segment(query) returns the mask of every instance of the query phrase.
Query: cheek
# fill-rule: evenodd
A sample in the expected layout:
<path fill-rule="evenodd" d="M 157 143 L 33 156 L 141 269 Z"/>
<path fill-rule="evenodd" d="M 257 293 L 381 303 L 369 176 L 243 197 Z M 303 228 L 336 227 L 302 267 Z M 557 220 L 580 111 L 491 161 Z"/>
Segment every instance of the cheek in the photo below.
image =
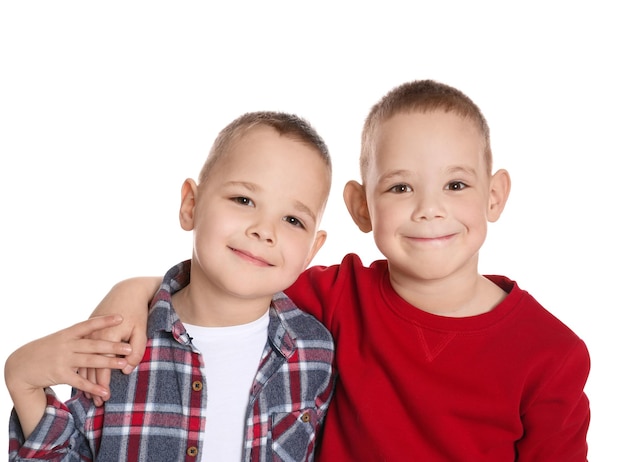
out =
<path fill-rule="evenodd" d="M 455 219 L 465 225 L 466 228 L 481 231 L 486 229 L 487 221 L 486 210 L 482 203 L 478 203 L 475 201 L 466 201 L 455 204 L 454 213 Z"/>
<path fill-rule="evenodd" d="M 406 219 L 410 219 L 412 211 L 412 204 L 396 200 L 392 200 L 388 201 L 378 201 L 375 206 L 370 208 L 370 217 L 373 228 L 388 229 L 392 228 L 396 226 Z"/>
<path fill-rule="evenodd" d="M 312 250 L 313 240 L 310 236 L 298 235 L 299 233 L 286 232 L 282 237 L 282 252 L 288 264 L 288 266 L 298 273 L 302 272 L 306 268 L 307 260 Z"/>
<path fill-rule="evenodd" d="M 378 203 L 376 208 L 370 209 L 370 216 L 374 240 L 377 247 L 384 253 L 388 251 L 389 247 L 392 243 L 398 229 L 401 225 L 406 212 L 401 209 L 398 205 Z"/>
<path fill-rule="evenodd" d="M 236 221 L 231 219 L 222 218 L 218 220 L 214 220 L 210 219 L 204 219 L 197 221 L 194 225 L 194 238 L 197 244 L 207 244 L 209 241 L 232 234 L 231 230 L 236 226 Z"/>

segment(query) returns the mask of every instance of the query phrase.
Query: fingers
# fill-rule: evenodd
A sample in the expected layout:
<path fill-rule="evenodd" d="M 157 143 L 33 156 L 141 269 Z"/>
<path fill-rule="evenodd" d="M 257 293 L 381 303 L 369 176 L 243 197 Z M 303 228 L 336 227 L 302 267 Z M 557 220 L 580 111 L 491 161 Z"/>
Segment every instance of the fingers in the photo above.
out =
<path fill-rule="evenodd" d="M 124 356 L 126 361 L 125 367 L 121 367 L 123 373 L 130 374 L 141 361 L 147 344 L 147 337 L 145 323 L 136 323 L 135 329 L 130 322 L 122 323 L 121 318 L 114 316 L 91 317 L 88 321 L 80 323 L 80 332 L 90 331 L 85 335 L 95 343 L 82 345 L 82 348 L 87 348 L 89 353 L 97 349 L 101 353 L 108 353 L 119 356 Z M 111 376 L 110 369 L 104 368 L 88 368 L 80 373 L 83 378 L 108 390 Z M 95 406 L 100 406 L 108 399 L 108 395 L 96 394 L 90 394 Z M 112 349 L 106 351 L 107 346 L 97 342 L 107 342 Z M 118 341 L 128 339 L 130 344 Z M 83 390 L 88 394 L 88 390 Z"/>
<path fill-rule="evenodd" d="M 129 355 L 132 351 L 131 345 L 125 342 L 112 342 L 103 340 L 81 339 L 77 339 L 72 346 L 73 350 L 76 354 L 97 354 L 111 357 L 118 356 L 124 356 Z M 76 367 L 86 367 L 81 364 L 77 364 Z M 94 364 L 87 367 L 101 367 Z"/>
<path fill-rule="evenodd" d="M 100 386 L 106 389 L 109 387 L 111 374 L 110 369 L 98 369 L 96 370 L 92 369 L 91 371 L 95 376 L 95 381 L 93 378 L 92 381 L 96 383 Z M 109 399 L 109 395 L 105 396 L 100 395 L 98 396 L 93 396 L 93 401 L 96 406 L 102 406 L 105 400 Z"/>
<path fill-rule="evenodd" d="M 102 406 L 105 400 L 109 400 L 110 394 L 109 388 L 110 378 L 110 369 L 122 369 L 129 366 L 127 360 L 118 356 L 124 356 L 132 352 L 132 347 L 126 342 L 113 342 L 105 340 L 96 340 L 92 339 L 98 331 L 118 325 L 122 322 L 121 316 L 113 315 L 91 318 L 74 326 L 72 333 L 78 336 L 83 335 L 92 337 L 76 340 L 76 351 L 85 355 L 78 362 L 77 376 L 70 379 L 72 386 L 83 391 L 87 398 L 91 398 L 96 406 Z"/>
<path fill-rule="evenodd" d="M 89 372 L 91 370 L 95 371 L 94 369 L 84 368 L 82 367 L 77 370 L 77 374 L 81 376 L 84 380 L 85 379 L 89 380 L 89 376 L 88 378 Z M 92 395 L 87 391 L 83 389 L 84 393 L 85 391 L 85 396 L 89 399 L 93 399 L 95 395 Z M 94 380 L 90 380 L 93 384 L 94 383 L 96 382 Z"/>
<path fill-rule="evenodd" d="M 80 322 L 66 329 L 67 332 L 76 337 L 86 337 L 90 336 L 96 332 L 105 329 L 116 326 L 122 323 L 123 319 L 120 315 L 109 315 L 105 316 L 100 316 L 91 318 L 85 321 Z"/>
<path fill-rule="evenodd" d="M 83 348 L 82 349 L 84 353 L 95 353 L 96 356 L 88 355 L 88 365 L 78 368 L 78 375 L 84 379 L 85 388 L 79 388 L 85 392 L 86 397 L 92 399 L 96 406 L 102 406 L 104 402 L 109 398 L 110 369 L 124 369 L 129 367 L 126 358 L 118 356 L 123 356 L 131 352 L 131 347 L 128 343 L 119 342 L 115 343 L 102 340 L 89 340 L 85 339 Z M 92 394 L 91 391 L 96 384 L 98 387 L 98 391 Z"/>
<path fill-rule="evenodd" d="M 10 391 L 17 396 L 23 396 L 52 385 L 67 384 L 101 399 L 108 399 L 109 393 L 110 369 L 122 369 L 129 365 L 124 356 L 132 352 L 131 346 L 126 342 L 99 340 L 88 337 L 97 332 L 119 325 L 123 320 L 118 314 L 93 318 L 23 345 L 10 355 L 5 365 L 5 381 Z M 105 383 L 97 383 L 97 373 L 89 373 L 94 369 L 103 369 L 107 370 Z"/>
<path fill-rule="evenodd" d="M 147 334 L 145 330 L 145 329 L 139 328 L 133 329 L 129 340 L 132 351 L 125 356 L 128 364 L 123 370 L 124 374 L 129 374 L 142 360 L 145 350 L 147 342 Z"/>
<path fill-rule="evenodd" d="M 91 367 L 84 367 L 79 369 L 73 381 L 74 387 L 85 392 L 86 397 L 92 400 L 97 407 L 102 406 L 106 400 L 108 400 L 110 396 L 109 386 L 110 382 L 110 373 L 111 369 L 121 369 L 127 366 L 127 362 L 125 358 L 112 357 L 108 356 L 101 356 L 97 357 L 91 357 L 89 361 Z"/>
<path fill-rule="evenodd" d="M 115 369 L 123 369 L 127 364 L 126 358 L 115 356 L 105 355 L 100 352 L 95 352 L 93 353 L 75 353 L 71 361 L 71 365 L 74 371 L 80 370 L 82 368 L 93 368 L 98 369 L 102 368 Z M 83 376 L 79 372 L 77 375 Z"/>
<path fill-rule="evenodd" d="M 87 396 L 91 396 L 94 401 L 94 403 L 97 398 L 102 404 L 103 399 L 108 399 L 110 395 L 109 389 L 98 384 L 92 382 L 86 379 L 79 374 L 75 374 L 75 376 L 67 380 L 68 385 L 73 387 L 84 392 Z"/>
<path fill-rule="evenodd" d="M 97 382 L 96 374 L 98 369 L 90 368 L 80 368 L 78 372 L 82 377 L 86 379 L 91 383 L 95 384 L 99 384 L 103 389 L 108 390 L 109 382 L 101 384 Z M 83 390 L 87 398 L 92 400 L 96 406 L 103 406 L 103 401 L 102 396 L 106 397 L 107 399 L 109 395 L 93 395 L 87 391 Z"/>

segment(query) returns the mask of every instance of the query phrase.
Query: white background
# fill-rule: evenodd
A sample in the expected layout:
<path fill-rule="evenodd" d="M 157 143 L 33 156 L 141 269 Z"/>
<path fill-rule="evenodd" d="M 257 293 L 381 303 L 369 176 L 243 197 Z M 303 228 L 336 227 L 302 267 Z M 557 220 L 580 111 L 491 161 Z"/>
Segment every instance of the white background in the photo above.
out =
<path fill-rule="evenodd" d="M 507 274 L 586 340 L 593 360 L 587 390 L 592 406 L 589 460 L 614 461 L 623 456 L 626 408 L 622 286 L 624 273 L 624 195 L 625 118 L 624 23 L 616 2 L 525 2 L 515 7 L 499 2 L 321 2 L 267 1 L 206 6 L 210 2 L 13 2 L 3 1 L 0 5 L 0 148 L 1 228 L 0 250 L 3 320 L 0 360 L 25 342 L 86 318 L 115 281 L 135 275 L 162 275 L 171 265 L 190 256 L 190 235 L 179 228 L 177 217 L 180 185 L 187 176 L 195 178 L 218 129 L 245 111 L 268 109 L 295 112 L 308 118 L 327 140 L 335 163 L 334 186 L 324 223 L 330 238 L 314 263 L 333 264 L 349 251 L 358 251 L 366 262 L 378 257 L 371 235 L 362 235 L 350 220 L 340 196 L 345 181 L 358 178 L 359 130 L 370 107 L 392 87 L 409 80 L 431 78 L 459 87 L 481 107 L 491 125 L 496 166 L 509 169 L 514 183 L 510 200 L 501 220 L 493 225 L 481 256 L 481 272 Z M 1 386 L 0 421 L 8 421 L 10 398 Z M 6 439 L 0 431 L 0 454 L 6 453 Z"/>

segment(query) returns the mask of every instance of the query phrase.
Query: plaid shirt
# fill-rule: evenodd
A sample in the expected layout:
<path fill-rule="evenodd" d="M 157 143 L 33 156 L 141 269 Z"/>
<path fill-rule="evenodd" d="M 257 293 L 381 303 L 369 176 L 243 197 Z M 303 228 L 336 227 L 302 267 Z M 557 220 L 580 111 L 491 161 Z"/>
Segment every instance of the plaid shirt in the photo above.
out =
<path fill-rule="evenodd" d="M 148 347 L 141 363 L 130 376 L 114 370 L 111 381 L 111 399 L 102 407 L 97 408 L 81 392 L 75 393 L 67 403 L 60 402 L 51 390 L 47 390 L 48 404 L 45 414 L 35 430 L 25 442 L 15 412 L 11 415 L 10 428 L 9 460 L 125 461 L 196 461 L 201 455 L 204 432 L 207 398 L 204 384 L 212 371 L 204 371 L 202 358 L 172 307 L 171 295 L 189 283 L 190 262 L 186 261 L 168 271 L 152 303 L 148 324 Z M 311 316 L 301 311 L 281 292 L 273 298 L 269 314 L 268 338 L 252 387 L 246 416 L 242 460 L 247 461 L 312 461 L 315 443 L 333 391 L 334 380 L 333 369 L 334 347 L 332 338 L 325 328 Z"/>

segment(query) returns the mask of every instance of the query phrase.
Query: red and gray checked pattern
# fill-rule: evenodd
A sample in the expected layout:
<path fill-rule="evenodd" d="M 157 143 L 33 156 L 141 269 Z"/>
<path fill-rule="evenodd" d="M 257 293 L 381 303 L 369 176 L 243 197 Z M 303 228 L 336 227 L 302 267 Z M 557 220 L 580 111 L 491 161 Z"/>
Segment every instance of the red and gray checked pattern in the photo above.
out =
<path fill-rule="evenodd" d="M 111 384 L 112 397 L 103 408 L 97 408 L 81 393 L 77 393 L 65 405 L 57 400 L 52 391 L 48 390 L 48 406 L 45 417 L 27 441 L 23 438 L 16 415 L 12 415 L 10 426 L 10 461 L 30 460 L 98 461 L 196 461 L 201 453 L 203 440 L 211 437 L 203 434 L 207 399 L 204 384 L 212 371 L 203 371 L 202 359 L 172 307 L 171 295 L 189 282 L 189 261 L 176 265 L 168 272 L 151 306 L 148 329 L 149 344 L 141 364 L 131 375 L 113 373 Z M 242 461 L 312 461 L 315 443 L 333 392 L 334 380 L 333 368 L 334 346 L 329 332 L 312 317 L 302 312 L 283 294 L 277 294 L 272 302 L 267 343 L 252 387 L 244 432 L 244 452 Z"/>

